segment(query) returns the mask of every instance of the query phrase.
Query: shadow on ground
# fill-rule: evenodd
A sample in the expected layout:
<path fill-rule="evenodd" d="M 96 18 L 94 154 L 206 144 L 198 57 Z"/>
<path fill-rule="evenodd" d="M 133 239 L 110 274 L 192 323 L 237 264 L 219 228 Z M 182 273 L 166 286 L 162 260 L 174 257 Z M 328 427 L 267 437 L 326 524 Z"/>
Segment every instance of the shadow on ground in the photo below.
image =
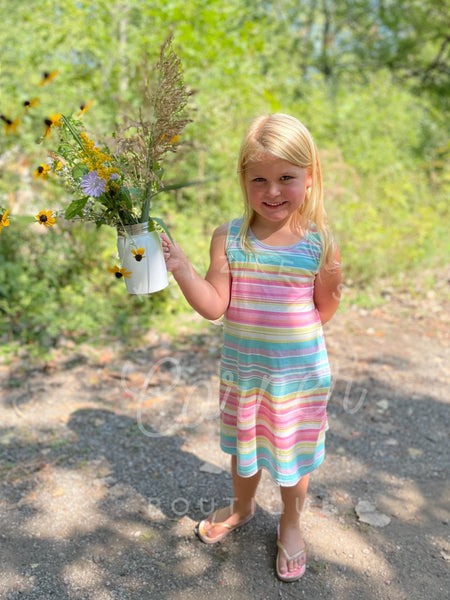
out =
<path fill-rule="evenodd" d="M 54 373 L 33 372 L 22 385 L 4 386 L 1 429 L 0 562 L 0 599 L 77 599 L 189 600 L 200 597 L 232 600 L 295 598 L 365 600 L 441 599 L 449 588 L 448 417 L 445 382 L 436 379 L 436 370 L 429 371 L 415 356 L 367 351 L 354 362 L 343 362 L 335 379 L 329 406 L 330 431 L 327 435 L 327 459 L 311 480 L 309 500 L 302 520 L 308 549 L 308 568 L 304 579 L 294 584 L 283 584 L 274 577 L 275 533 L 280 509 L 277 487 L 264 475 L 258 493 L 257 517 L 217 546 L 202 545 L 193 532 L 195 522 L 233 497 L 227 459 L 219 451 L 214 391 L 217 356 L 207 348 L 216 347 L 216 340 L 206 336 L 200 346 L 197 337 L 158 356 L 155 345 L 130 358 L 124 387 L 124 360 L 115 364 L 76 360 Z M 392 521 L 381 529 L 360 522 L 353 509 L 360 498 L 370 501 Z M 173 386 L 175 366 L 181 366 Z M 149 376 L 149 372 L 159 360 L 159 367 Z"/>

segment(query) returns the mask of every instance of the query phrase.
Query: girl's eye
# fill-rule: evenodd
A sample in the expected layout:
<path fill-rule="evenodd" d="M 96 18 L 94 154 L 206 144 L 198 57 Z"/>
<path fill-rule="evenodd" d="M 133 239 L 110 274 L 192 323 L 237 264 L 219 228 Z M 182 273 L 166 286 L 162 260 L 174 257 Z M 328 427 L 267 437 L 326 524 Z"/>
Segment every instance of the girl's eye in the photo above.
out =
<path fill-rule="evenodd" d="M 285 175 L 281 177 L 282 182 L 283 181 L 287 181 L 293 178 L 293 177 L 289 175 Z"/>
<path fill-rule="evenodd" d="M 264 178 L 262 177 L 257 177 L 252 180 L 255 182 L 263 182 L 264 180 Z"/>

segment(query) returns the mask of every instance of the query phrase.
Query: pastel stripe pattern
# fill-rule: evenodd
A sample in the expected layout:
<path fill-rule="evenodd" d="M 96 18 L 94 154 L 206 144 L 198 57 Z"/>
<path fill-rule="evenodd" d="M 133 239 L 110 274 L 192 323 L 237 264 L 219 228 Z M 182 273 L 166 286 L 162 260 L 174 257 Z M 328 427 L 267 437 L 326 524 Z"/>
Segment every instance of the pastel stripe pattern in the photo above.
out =
<path fill-rule="evenodd" d="M 221 448 L 227 453 L 237 455 L 238 474 L 244 477 L 254 476 L 261 468 L 267 469 L 277 484 L 290 487 L 322 463 L 324 456 L 325 433 L 327 428 L 326 406 L 330 387 L 330 369 L 319 315 L 313 303 L 314 280 L 318 270 L 321 248 L 319 235 L 312 230 L 299 242 L 292 246 L 275 248 L 261 243 L 250 233 L 250 237 L 255 253 L 241 249 L 239 234 L 241 219 L 230 222 L 227 240 L 227 255 L 231 271 L 231 300 L 224 319 L 224 341 L 221 360 L 220 381 Z"/>

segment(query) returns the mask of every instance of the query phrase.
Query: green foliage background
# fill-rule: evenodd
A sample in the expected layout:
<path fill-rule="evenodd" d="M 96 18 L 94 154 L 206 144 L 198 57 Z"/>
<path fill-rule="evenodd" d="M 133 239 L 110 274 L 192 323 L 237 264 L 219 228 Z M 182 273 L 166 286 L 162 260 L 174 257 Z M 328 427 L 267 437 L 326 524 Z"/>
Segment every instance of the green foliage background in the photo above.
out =
<path fill-rule="evenodd" d="M 214 182 L 161 195 L 154 207 L 201 272 L 207 268 L 209 238 L 214 227 L 242 212 L 235 162 L 240 142 L 250 120 L 261 113 L 280 111 L 294 114 L 310 128 L 322 154 L 327 209 L 343 255 L 346 278 L 362 288 L 381 278 L 432 268 L 448 260 L 447 230 L 449 185 L 449 3 L 441 0 L 324 0 L 280 0 L 276 2 L 225 0 L 158 1 L 124 0 L 30 0 L 25 3 L 1 3 L 0 113 L 14 118 L 25 99 L 40 96 L 39 118 L 31 119 L 13 135 L 0 134 L 0 205 L 10 209 L 11 225 L 0 233 L 0 338 L 6 345 L 17 340 L 40 349 L 53 346 L 62 338 L 104 340 L 132 337 L 152 326 L 164 327 L 170 316 L 188 308 L 175 287 L 145 299 L 132 298 L 105 268 L 116 263 L 115 232 L 62 223 L 44 233 L 25 218 L 41 209 L 58 208 L 62 192 L 50 183 L 35 182 L 30 174 L 46 155 L 45 147 L 34 142 L 42 132 L 42 115 L 76 112 L 80 102 L 96 101 L 84 119 L 88 129 L 98 135 L 111 134 L 127 105 L 138 107 L 139 68 L 144 55 L 154 62 L 164 39 L 173 32 L 174 46 L 183 63 L 186 83 L 193 91 L 190 123 L 183 138 L 182 149 L 166 166 L 166 183 L 212 177 Z M 43 71 L 59 70 L 59 75 L 49 86 L 37 87 Z"/>

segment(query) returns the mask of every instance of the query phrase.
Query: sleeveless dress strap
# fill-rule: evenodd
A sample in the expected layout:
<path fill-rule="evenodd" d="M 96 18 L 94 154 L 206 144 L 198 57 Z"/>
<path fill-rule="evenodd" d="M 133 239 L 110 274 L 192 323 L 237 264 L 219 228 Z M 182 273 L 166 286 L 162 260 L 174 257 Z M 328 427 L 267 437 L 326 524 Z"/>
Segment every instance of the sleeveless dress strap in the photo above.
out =
<path fill-rule="evenodd" d="M 234 219 L 228 223 L 227 235 L 226 237 L 225 248 L 226 252 L 229 249 L 231 240 L 236 238 L 239 232 L 242 220 L 243 219 Z"/>

